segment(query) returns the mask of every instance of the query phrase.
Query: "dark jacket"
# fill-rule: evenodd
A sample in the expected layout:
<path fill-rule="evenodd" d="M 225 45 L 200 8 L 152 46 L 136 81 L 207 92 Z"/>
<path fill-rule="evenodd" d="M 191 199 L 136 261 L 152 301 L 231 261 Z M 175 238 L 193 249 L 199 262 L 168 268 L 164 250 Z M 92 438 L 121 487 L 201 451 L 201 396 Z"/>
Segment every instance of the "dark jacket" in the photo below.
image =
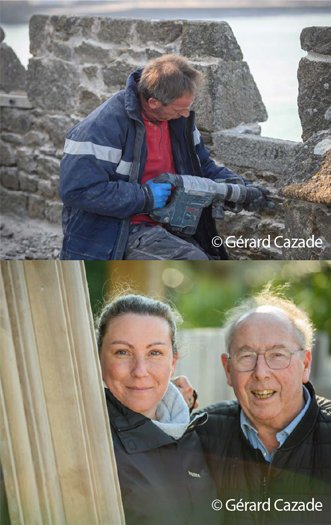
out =
<path fill-rule="evenodd" d="M 271 463 L 267 463 L 259 450 L 253 449 L 241 430 L 239 417 L 240 408 L 237 402 L 233 401 L 219 403 L 206 409 L 209 415 L 207 423 L 199 429 L 199 434 L 218 488 L 218 496 L 223 504 L 223 509 L 218 513 L 225 524 L 273 524 L 278 523 L 292 525 L 299 522 L 301 525 L 330 523 L 331 517 L 331 401 L 315 396 L 313 386 L 308 382 L 307 386 L 312 397 L 310 406 L 303 418 L 281 447 L 277 450 Z M 313 500 L 322 502 L 323 511 L 275 511 L 274 506 L 276 500 L 285 500 L 277 503 L 278 508 L 284 509 L 284 501 L 301 502 Z M 232 500 L 231 505 L 235 502 L 250 502 L 267 501 L 270 497 L 270 510 L 254 510 L 253 504 L 250 510 L 227 511 L 224 504 L 228 500 Z"/>
<path fill-rule="evenodd" d="M 122 259 L 127 242 L 131 217 L 142 212 L 150 212 L 152 205 L 140 183 L 146 162 L 147 152 L 145 130 L 141 114 L 137 90 L 137 86 L 141 73 L 141 68 L 129 76 L 125 90 L 120 91 L 100 106 L 68 132 L 61 163 L 59 192 L 64 204 L 62 220 L 64 237 L 61 259 Z M 226 178 L 234 174 L 225 167 L 219 167 L 212 161 L 194 122 L 194 112 L 189 117 L 169 121 L 173 155 L 177 173 L 202 176 L 212 178 Z M 196 237 L 201 247 L 214 258 L 226 258 L 225 250 L 213 248 L 211 238 L 217 234 L 211 211 L 207 208 L 201 218 Z"/>
<path fill-rule="evenodd" d="M 129 409 L 116 400 L 109 390 L 105 389 L 107 405 L 111 428 L 126 521 L 126 525 L 212 525 L 219 523 L 217 515 L 211 508 L 211 504 L 216 495 L 215 488 L 209 473 L 195 428 L 205 422 L 207 418 L 206 414 L 201 415 L 196 422 L 191 424 L 184 434 L 179 440 L 175 440 L 160 429 L 148 418 Z"/>

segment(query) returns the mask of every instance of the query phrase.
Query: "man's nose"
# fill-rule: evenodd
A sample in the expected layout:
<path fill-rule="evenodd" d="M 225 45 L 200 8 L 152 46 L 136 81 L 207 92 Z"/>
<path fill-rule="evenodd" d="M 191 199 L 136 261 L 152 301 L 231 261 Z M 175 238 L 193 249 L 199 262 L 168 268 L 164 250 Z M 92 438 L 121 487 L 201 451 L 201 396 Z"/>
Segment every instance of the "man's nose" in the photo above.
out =
<path fill-rule="evenodd" d="M 270 369 L 267 363 L 265 358 L 265 354 L 258 354 L 257 357 L 256 365 L 254 371 L 253 371 L 255 376 L 259 378 L 262 377 L 268 377 L 270 374 Z"/>
<path fill-rule="evenodd" d="M 139 377 L 143 377 L 147 375 L 148 375 L 148 368 L 145 359 L 141 358 L 138 358 L 134 360 L 133 365 L 131 372 L 133 376 Z"/>

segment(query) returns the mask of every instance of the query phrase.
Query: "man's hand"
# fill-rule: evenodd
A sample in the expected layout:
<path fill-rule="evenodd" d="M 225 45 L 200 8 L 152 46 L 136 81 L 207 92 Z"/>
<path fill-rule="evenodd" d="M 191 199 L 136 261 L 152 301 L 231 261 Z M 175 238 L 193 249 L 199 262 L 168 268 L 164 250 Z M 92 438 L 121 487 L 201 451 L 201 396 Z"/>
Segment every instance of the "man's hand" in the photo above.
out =
<path fill-rule="evenodd" d="M 260 186 L 247 184 L 249 185 L 246 185 L 247 195 L 244 203 L 243 204 L 244 209 L 251 211 L 256 211 L 260 209 L 270 209 L 274 208 L 274 204 L 268 197 L 270 194 L 269 190 Z"/>
<path fill-rule="evenodd" d="M 150 179 L 145 185 L 153 202 L 152 210 L 164 207 L 171 193 L 172 184 L 168 183 L 154 183 L 154 179 Z"/>
<path fill-rule="evenodd" d="M 190 382 L 186 376 L 179 376 L 171 380 L 180 391 L 184 398 L 191 412 L 194 408 L 198 408 L 199 404 L 197 400 L 197 394 Z"/>

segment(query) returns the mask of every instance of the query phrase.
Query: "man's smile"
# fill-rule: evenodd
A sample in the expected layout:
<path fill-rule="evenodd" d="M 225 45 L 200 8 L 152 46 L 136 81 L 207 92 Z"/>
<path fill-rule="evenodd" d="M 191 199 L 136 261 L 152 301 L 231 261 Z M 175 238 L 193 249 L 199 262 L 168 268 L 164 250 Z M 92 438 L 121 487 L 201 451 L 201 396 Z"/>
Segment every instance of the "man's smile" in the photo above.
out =
<path fill-rule="evenodd" d="M 266 389 L 264 390 L 252 390 L 251 392 L 255 398 L 260 399 L 268 399 L 273 396 L 276 392 L 275 390 Z"/>

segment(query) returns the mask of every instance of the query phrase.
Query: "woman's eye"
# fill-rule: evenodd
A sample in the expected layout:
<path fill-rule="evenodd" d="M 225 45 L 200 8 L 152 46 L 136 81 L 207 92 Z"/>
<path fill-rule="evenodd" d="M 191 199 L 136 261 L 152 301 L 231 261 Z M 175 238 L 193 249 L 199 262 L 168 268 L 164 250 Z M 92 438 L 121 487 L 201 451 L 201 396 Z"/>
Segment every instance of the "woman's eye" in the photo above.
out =
<path fill-rule="evenodd" d="M 115 351 L 115 355 L 123 356 L 128 355 L 128 351 L 123 349 L 119 349 Z"/>
<path fill-rule="evenodd" d="M 162 355 L 162 352 L 159 350 L 151 350 L 150 355 L 155 356 Z"/>

